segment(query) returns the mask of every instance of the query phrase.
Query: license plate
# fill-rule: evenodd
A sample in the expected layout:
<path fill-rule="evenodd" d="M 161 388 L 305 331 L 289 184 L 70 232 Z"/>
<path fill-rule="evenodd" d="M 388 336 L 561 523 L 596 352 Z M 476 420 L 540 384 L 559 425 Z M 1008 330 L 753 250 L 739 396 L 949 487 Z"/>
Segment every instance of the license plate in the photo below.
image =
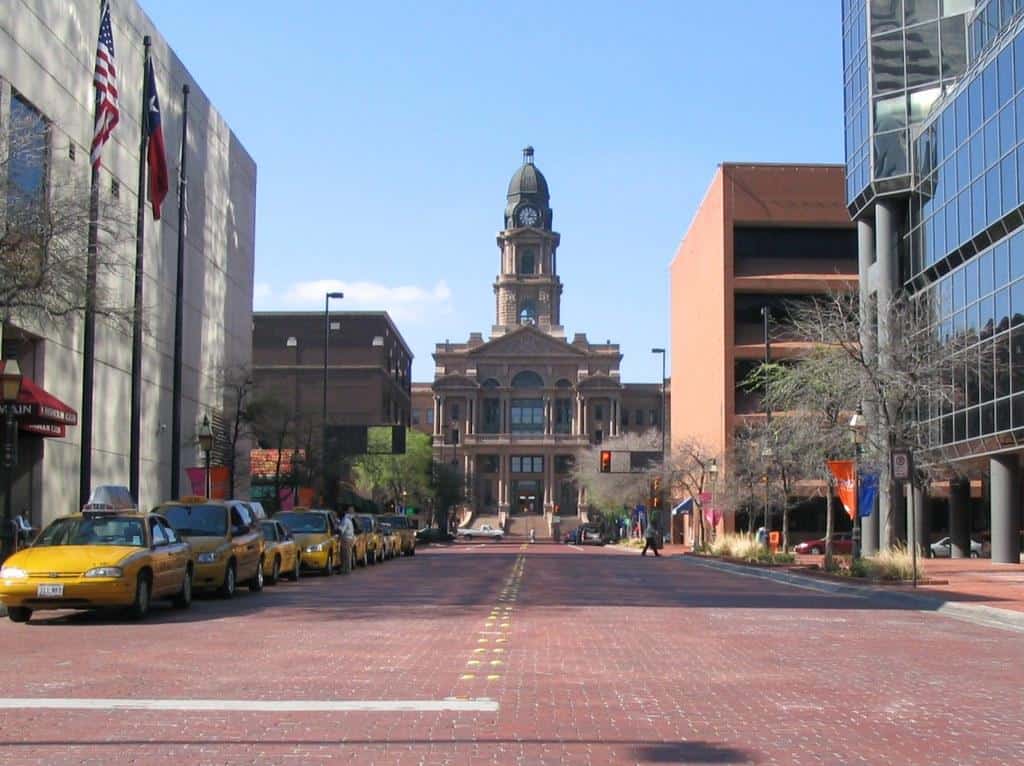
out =
<path fill-rule="evenodd" d="M 37 597 L 59 597 L 63 596 L 63 584 L 41 584 L 37 586 Z"/>

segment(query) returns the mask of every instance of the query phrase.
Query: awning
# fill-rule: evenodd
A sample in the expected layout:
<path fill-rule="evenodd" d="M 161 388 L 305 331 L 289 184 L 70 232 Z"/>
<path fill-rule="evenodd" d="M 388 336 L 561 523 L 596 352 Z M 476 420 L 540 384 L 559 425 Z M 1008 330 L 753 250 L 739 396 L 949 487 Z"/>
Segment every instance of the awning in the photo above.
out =
<path fill-rule="evenodd" d="M 672 508 L 671 513 L 672 515 L 687 514 L 692 513 L 693 509 L 693 498 L 689 497 L 684 500 Z"/>
<path fill-rule="evenodd" d="M 0 414 L 6 415 L 8 406 L 11 406 L 20 430 L 30 432 L 49 437 L 64 437 L 66 425 L 77 425 L 78 420 L 76 411 L 36 384 L 27 377 L 23 377 L 18 401 L 12 405 L 0 404 Z"/>

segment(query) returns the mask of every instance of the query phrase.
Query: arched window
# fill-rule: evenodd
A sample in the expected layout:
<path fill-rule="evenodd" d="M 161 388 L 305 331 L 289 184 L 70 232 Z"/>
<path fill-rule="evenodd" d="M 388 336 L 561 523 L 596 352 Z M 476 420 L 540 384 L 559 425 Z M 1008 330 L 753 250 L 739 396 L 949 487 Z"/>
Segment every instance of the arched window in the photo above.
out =
<path fill-rule="evenodd" d="M 512 380 L 512 388 L 543 388 L 543 380 L 540 375 L 533 371 L 525 370 L 516 374 Z"/>
<path fill-rule="evenodd" d="M 525 300 L 521 305 L 519 313 L 519 325 L 536 325 L 537 317 L 536 306 L 532 300 Z"/>
<path fill-rule="evenodd" d="M 497 394 L 497 390 L 500 386 L 499 382 L 493 378 L 489 378 L 481 385 L 484 390 L 482 432 L 496 434 L 500 432 L 501 426 L 501 416 L 500 399 Z"/>

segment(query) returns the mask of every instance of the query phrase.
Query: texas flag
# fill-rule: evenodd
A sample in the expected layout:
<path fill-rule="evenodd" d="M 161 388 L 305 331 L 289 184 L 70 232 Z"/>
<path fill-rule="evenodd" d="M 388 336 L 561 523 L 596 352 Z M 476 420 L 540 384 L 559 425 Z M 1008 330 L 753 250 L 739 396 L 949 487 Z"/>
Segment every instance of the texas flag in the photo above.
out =
<path fill-rule="evenodd" d="M 144 101 L 146 105 L 146 115 L 145 127 L 148 142 L 147 159 L 149 174 L 149 193 L 155 221 L 160 219 L 160 208 L 169 188 L 169 181 L 159 103 L 152 59 L 147 59 L 144 92 Z"/>

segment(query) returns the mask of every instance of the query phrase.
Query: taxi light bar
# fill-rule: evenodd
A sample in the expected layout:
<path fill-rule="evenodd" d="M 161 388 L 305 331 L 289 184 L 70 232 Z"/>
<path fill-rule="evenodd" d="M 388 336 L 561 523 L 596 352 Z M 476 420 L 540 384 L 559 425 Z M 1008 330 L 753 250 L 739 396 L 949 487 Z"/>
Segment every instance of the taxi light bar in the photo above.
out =
<path fill-rule="evenodd" d="M 120 485 L 101 485 L 94 488 L 87 503 L 82 507 L 82 512 L 94 514 L 103 513 L 113 513 L 137 510 L 137 506 L 128 488 Z"/>

